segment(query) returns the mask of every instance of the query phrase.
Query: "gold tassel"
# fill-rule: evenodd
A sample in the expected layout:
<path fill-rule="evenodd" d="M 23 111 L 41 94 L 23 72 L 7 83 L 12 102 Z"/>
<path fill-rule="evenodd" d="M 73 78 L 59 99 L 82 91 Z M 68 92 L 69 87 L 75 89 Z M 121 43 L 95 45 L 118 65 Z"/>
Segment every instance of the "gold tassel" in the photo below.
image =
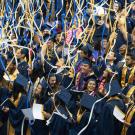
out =
<path fill-rule="evenodd" d="M 77 116 L 77 121 L 79 124 L 85 111 L 82 111 L 81 107 L 78 111 Z"/>
<path fill-rule="evenodd" d="M 124 88 L 126 85 L 125 81 L 126 79 L 127 67 L 124 67 L 122 70 L 121 83 L 122 88 Z"/>

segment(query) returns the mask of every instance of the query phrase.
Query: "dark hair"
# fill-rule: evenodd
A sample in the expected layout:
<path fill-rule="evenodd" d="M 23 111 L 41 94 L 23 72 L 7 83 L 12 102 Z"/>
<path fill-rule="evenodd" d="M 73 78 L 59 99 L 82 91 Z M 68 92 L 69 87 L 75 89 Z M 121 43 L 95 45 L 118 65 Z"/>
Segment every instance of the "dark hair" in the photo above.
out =
<path fill-rule="evenodd" d="M 89 78 L 87 82 L 87 86 L 89 82 L 90 81 L 94 81 L 96 85 L 96 89 L 98 86 L 98 80 L 97 82 L 96 78 Z"/>
<path fill-rule="evenodd" d="M 17 83 L 15 82 L 17 81 L 14 81 L 13 88 L 13 95 L 14 99 L 17 99 L 18 95 L 20 92 L 24 94 L 26 94 L 26 89 L 25 91 L 24 87 Z"/>
<path fill-rule="evenodd" d="M 132 60 L 135 60 L 135 56 L 132 52 L 131 50 L 131 52 L 126 55 L 129 56 L 130 56 Z"/>
<path fill-rule="evenodd" d="M 41 83 L 37 84 L 42 86 L 42 88 L 41 93 L 38 95 L 36 95 L 37 101 L 38 103 L 42 104 L 46 103 L 44 102 L 47 101 L 48 97 L 47 93 L 48 94 L 46 89 L 43 87 Z"/>
<path fill-rule="evenodd" d="M 28 49 L 24 48 L 22 49 L 21 50 L 21 54 L 24 54 L 28 62 L 29 58 L 29 53 Z"/>
<path fill-rule="evenodd" d="M 53 73 L 50 73 L 48 77 L 50 79 L 51 77 L 55 77 L 57 76 Z"/>

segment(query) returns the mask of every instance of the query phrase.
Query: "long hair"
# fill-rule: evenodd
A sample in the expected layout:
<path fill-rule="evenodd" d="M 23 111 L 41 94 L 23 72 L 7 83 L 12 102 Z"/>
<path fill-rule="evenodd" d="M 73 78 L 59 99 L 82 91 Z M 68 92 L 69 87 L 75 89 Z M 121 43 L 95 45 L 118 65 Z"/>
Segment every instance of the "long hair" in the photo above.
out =
<path fill-rule="evenodd" d="M 23 86 L 22 86 L 19 84 L 15 82 L 14 82 L 13 86 L 13 90 L 12 93 L 13 91 L 13 96 L 16 101 L 17 98 L 19 93 L 25 94 L 26 96 L 26 91 Z"/>

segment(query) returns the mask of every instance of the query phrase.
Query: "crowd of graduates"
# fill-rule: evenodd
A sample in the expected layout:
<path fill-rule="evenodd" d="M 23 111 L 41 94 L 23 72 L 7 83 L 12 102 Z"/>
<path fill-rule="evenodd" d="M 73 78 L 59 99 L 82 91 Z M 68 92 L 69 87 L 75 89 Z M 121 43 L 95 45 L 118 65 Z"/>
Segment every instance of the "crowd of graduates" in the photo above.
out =
<path fill-rule="evenodd" d="M 135 135 L 135 0 L 45 0 L 0 0 L 0 135 Z M 43 119 L 30 119 L 22 110 L 32 109 L 36 105 L 42 105 L 42 112 L 37 107 L 37 114 L 39 111 L 43 114 Z M 124 118 L 121 118 L 123 113 Z"/>

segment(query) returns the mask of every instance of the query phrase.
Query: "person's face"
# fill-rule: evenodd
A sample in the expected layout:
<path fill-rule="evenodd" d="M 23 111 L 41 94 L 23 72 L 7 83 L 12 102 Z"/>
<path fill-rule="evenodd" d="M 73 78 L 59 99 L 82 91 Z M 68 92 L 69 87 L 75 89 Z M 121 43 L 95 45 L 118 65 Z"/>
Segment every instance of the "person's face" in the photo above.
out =
<path fill-rule="evenodd" d="M 80 57 L 83 58 L 88 56 L 83 52 L 85 51 L 80 50 Z"/>
<path fill-rule="evenodd" d="M 131 66 L 132 64 L 132 60 L 130 56 L 127 56 L 126 59 L 126 64 L 127 66 Z"/>
<path fill-rule="evenodd" d="M 18 59 L 22 58 L 21 49 L 18 49 L 16 53 L 16 55 L 17 59 Z"/>
<path fill-rule="evenodd" d="M 28 70 L 28 74 L 31 75 L 32 75 L 33 72 L 32 67 L 29 66 Z"/>
<path fill-rule="evenodd" d="M 9 65 L 8 69 L 7 69 L 9 73 L 13 73 L 13 71 L 14 71 L 16 66 L 11 62 L 10 64 L 10 61 L 7 61 L 7 65 Z"/>
<path fill-rule="evenodd" d="M 100 26 L 103 25 L 104 21 L 104 16 L 95 16 L 95 20 L 96 24 Z"/>
<path fill-rule="evenodd" d="M 119 9 L 119 7 L 118 3 L 114 3 L 113 5 L 113 9 L 117 12 Z"/>
<path fill-rule="evenodd" d="M 63 46 L 59 46 L 57 49 L 57 53 L 62 52 L 63 48 Z"/>
<path fill-rule="evenodd" d="M 114 52 L 110 52 L 107 57 L 107 60 L 110 61 L 114 61 L 116 59 L 115 56 Z"/>
<path fill-rule="evenodd" d="M 61 41 L 62 35 L 61 34 L 57 34 L 56 37 L 56 41 L 59 42 Z"/>
<path fill-rule="evenodd" d="M 94 91 L 96 87 L 96 82 L 93 80 L 89 80 L 88 84 L 87 85 L 87 90 L 90 92 Z"/>
<path fill-rule="evenodd" d="M 49 78 L 49 83 L 51 87 L 54 87 L 56 83 L 56 77 L 54 76 Z"/>
<path fill-rule="evenodd" d="M 109 74 L 107 70 L 104 70 L 103 74 L 103 78 L 109 77 L 108 76 Z"/>
<path fill-rule="evenodd" d="M 53 47 L 53 41 L 49 40 L 47 43 L 48 48 L 50 51 Z"/>
<path fill-rule="evenodd" d="M 35 92 L 36 95 L 40 95 L 42 90 L 42 86 L 39 84 L 36 89 Z"/>
<path fill-rule="evenodd" d="M 90 72 L 90 66 L 87 64 L 82 64 L 81 67 L 81 72 L 85 74 L 86 74 Z"/>
<path fill-rule="evenodd" d="M 126 45 L 122 45 L 119 49 L 120 54 L 125 54 L 127 47 Z"/>

